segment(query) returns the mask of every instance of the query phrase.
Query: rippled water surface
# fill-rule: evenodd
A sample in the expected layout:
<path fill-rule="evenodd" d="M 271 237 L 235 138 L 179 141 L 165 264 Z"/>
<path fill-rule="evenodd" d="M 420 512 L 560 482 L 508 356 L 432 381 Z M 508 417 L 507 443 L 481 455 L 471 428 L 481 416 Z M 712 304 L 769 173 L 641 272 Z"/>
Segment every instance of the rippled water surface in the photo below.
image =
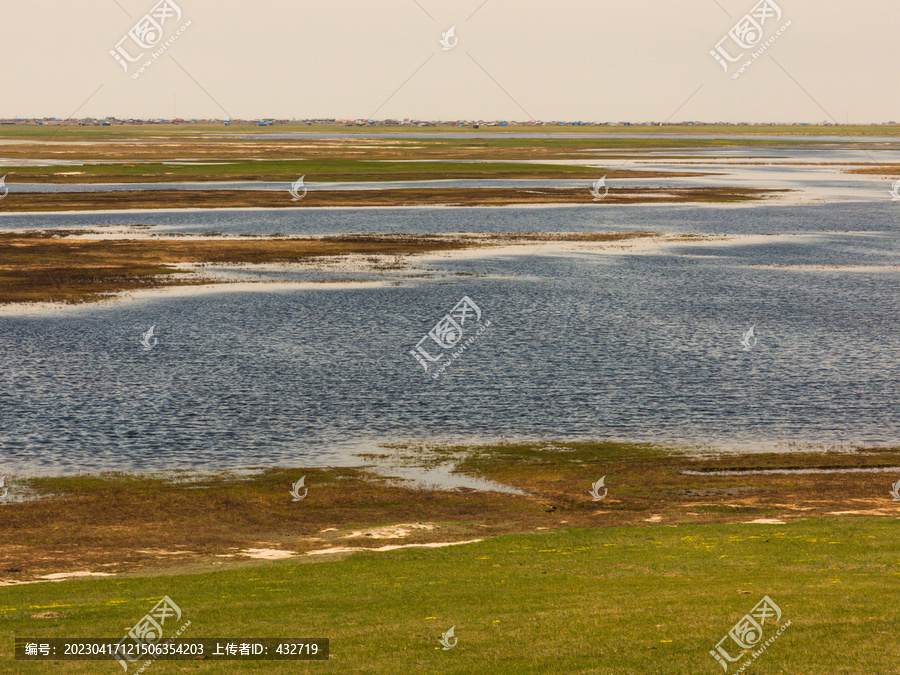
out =
<path fill-rule="evenodd" d="M 358 463 L 351 453 L 389 440 L 612 437 L 756 449 L 786 442 L 900 444 L 900 209 L 887 198 L 877 201 L 803 206 L 427 209 L 170 212 L 129 214 L 127 224 L 149 224 L 161 232 L 341 233 L 348 232 L 561 231 L 639 229 L 672 232 L 803 235 L 790 238 L 755 239 L 725 246 L 701 243 L 626 255 L 558 254 L 537 246 L 527 255 L 440 262 L 433 267 L 468 274 L 365 288 L 327 288 L 198 294 L 20 315 L 0 314 L 0 473 Z M 476 302 L 490 326 L 436 381 L 408 353 L 464 295 Z M 121 214 L 5 216 L 3 227 L 55 227 L 122 223 Z M 739 340 L 752 324 L 759 340 L 754 349 L 744 352 Z M 138 341 L 155 324 L 159 344 L 145 352 Z"/>

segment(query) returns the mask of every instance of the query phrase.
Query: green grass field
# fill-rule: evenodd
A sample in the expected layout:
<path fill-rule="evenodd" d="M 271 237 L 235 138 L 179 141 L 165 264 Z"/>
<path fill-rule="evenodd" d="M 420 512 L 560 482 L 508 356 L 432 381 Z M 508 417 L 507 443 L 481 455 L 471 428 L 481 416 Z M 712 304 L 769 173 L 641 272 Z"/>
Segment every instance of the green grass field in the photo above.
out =
<path fill-rule="evenodd" d="M 455 547 L 355 554 L 342 560 L 313 563 L 282 561 L 245 568 L 204 574 L 72 581 L 0 589 L 0 633 L 6 644 L 0 670 L 12 673 L 121 673 L 118 664 L 92 661 L 27 663 L 10 659 L 12 637 L 120 637 L 165 594 L 177 603 L 191 625 L 181 637 L 328 637 L 332 658 L 326 663 L 157 661 L 152 672 L 401 673 L 572 673 L 711 674 L 723 672 L 708 652 L 764 596 L 769 595 L 792 624 L 746 672 L 803 675 L 900 673 L 896 651 L 900 609 L 900 542 L 893 519 L 836 518 L 805 520 L 786 525 L 752 524 L 586 528 L 507 536 Z M 441 650 L 438 639 L 453 625 L 459 641 L 454 650 Z M 777 629 L 766 623 L 764 641 Z M 55 618 L 32 618 L 45 612 L 55 613 Z"/>
<path fill-rule="evenodd" d="M 9 182 L 64 182 L 87 183 L 207 181 L 281 181 L 291 183 L 304 173 L 319 182 L 394 181 L 448 179 L 547 178 L 593 178 L 599 169 L 576 166 L 512 163 L 415 162 L 363 161 L 344 159 L 312 159 L 263 161 L 243 160 L 209 163 L 187 164 L 144 163 L 92 164 L 59 167 L 27 166 L 5 168 Z M 609 177 L 632 176 L 632 171 L 609 171 Z"/>

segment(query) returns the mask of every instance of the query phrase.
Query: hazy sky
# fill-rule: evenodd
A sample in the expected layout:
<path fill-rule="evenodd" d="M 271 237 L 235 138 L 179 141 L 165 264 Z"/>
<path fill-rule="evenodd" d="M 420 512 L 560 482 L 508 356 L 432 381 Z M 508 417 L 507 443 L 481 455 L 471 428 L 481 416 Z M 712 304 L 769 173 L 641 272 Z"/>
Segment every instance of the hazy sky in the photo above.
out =
<path fill-rule="evenodd" d="M 900 2 L 880 0 L 852 4 L 842 0 L 775 0 L 783 16 L 762 7 L 762 42 L 750 31 L 736 33 L 751 48 L 742 50 L 730 37 L 721 46 L 728 56 L 746 55 L 726 71 L 709 53 L 756 4 L 755 0 L 335 0 L 316 2 L 301 0 L 174 0 L 183 16 L 164 18 L 162 43 L 151 33 L 138 32 L 149 49 L 141 49 L 131 38 L 119 43 L 158 0 L 2 1 L 0 116 L 5 117 L 134 117 L 297 118 L 301 117 L 633 121 L 830 121 L 867 123 L 900 120 L 900 88 L 898 84 Z M 187 21 L 189 25 L 137 79 L 130 75 Z M 730 76 L 788 21 L 789 25 L 736 80 Z M 145 55 L 126 72 L 110 53 L 118 44 L 130 58 Z M 445 51 L 439 40 L 452 25 L 459 42 Z"/>

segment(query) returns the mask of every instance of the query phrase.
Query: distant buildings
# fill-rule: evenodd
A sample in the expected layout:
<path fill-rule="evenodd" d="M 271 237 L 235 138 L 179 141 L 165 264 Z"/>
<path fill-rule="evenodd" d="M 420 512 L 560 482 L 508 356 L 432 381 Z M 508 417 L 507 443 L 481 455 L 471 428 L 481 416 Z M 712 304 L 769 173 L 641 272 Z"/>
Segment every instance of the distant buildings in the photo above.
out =
<path fill-rule="evenodd" d="M 0 119 L 1 125 L 83 126 L 160 125 L 164 124 L 195 125 L 252 126 L 265 127 L 285 125 L 367 127 L 415 127 L 424 128 L 442 126 L 463 128 L 528 127 L 637 126 L 667 127 L 716 126 L 764 126 L 854 126 L 825 122 L 812 123 L 806 122 L 789 123 L 779 122 L 710 122 L 691 120 L 672 122 L 642 122 L 622 121 L 618 122 L 578 121 L 548 121 L 468 120 L 420 120 L 407 118 L 378 120 L 361 118 L 353 119 L 324 118 L 286 119 L 263 118 L 246 120 L 242 119 L 159 119 L 121 119 L 111 116 L 103 119 L 85 118 L 65 120 L 53 117 L 35 118 L 12 118 Z M 895 126 L 899 123 L 892 121 L 870 123 L 870 126 Z"/>

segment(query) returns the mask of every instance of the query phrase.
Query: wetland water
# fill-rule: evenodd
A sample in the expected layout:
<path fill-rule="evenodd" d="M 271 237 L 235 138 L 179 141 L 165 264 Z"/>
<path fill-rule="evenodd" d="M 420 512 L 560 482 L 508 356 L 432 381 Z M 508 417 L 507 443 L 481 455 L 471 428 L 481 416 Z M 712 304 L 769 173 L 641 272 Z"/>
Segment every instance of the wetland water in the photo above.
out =
<path fill-rule="evenodd" d="M 0 315 L 0 474 L 47 473 L 109 469 L 221 468 L 266 465 L 358 464 L 352 453 L 391 440 L 460 440 L 613 438 L 706 444 L 752 450 L 787 442 L 900 444 L 900 211 L 887 197 L 881 201 L 794 206 L 441 209 L 325 209 L 12 216 L 2 218 L 4 228 L 149 223 L 151 231 L 320 234 L 344 232 L 587 231 L 642 229 L 671 232 L 799 235 L 792 238 L 757 239 L 725 245 L 699 242 L 628 254 L 556 253 L 537 245 L 525 255 L 470 258 L 429 263 L 432 268 L 463 274 L 368 287 L 183 294 L 101 306 Z M 491 326 L 437 380 L 430 378 L 409 352 L 464 295 L 476 302 Z M 153 324 L 159 344 L 145 352 L 139 338 Z M 754 324 L 757 346 L 745 352 L 739 341 Z"/>
<path fill-rule="evenodd" d="M 783 192 L 767 195 L 767 201 L 777 205 L 797 205 L 819 203 L 881 202 L 890 195 L 891 181 L 882 176 L 851 174 L 850 169 L 878 163 L 900 162 L 900 151 L 889 149 L 870 150 L 851 147 L 826 148 L 805 146 L 796 148 L 730 148 L 713 151 L 698 149 L 679 150 L 682 160 L 672 160 L 663 150 L 628 159 L 590 158 L 542 161 L 537 163 L 577 166 L 584 168 L 596 167 L 598 179 L 612 168 L 636 171 L 672 173 L 687 172 L 703 174 L 696 176 L 683 176 L 611 178 L 606 182 L 612 192 L 621 189 L 667 190 L 673 188 L 764 188 Z M 61 227 L 84 224 L 139 224 L 144 222 L 179 232 L 193 221 L 207 223 L 206 231 L 238 232 L 259 234 L 294 233 L 297 222 L 319 223 L 333 220 L 326 209 L 311 209 L 297 204 L 291 209 L 267 210 L 258 210 L 249 218 L 229 214 L 250 209 L 204 210 L 198 217 L 183 209 L 171 215 L 163 211 L 143 211 L 138 215 L 124 211 L 107 211 L 101 216 L 82 213 L 30 214 L 0 213 L 0 230 Z M 214 191 L 249 190 L 284 193 L 285 206 L 290 205 L 290 183 L 282 181 L 102 183 L 41 183 L 11 182 L 6 185 L 11 194 L 46 193 L 122 192 L 168 190 L 191 190 Z M 468 179 L 317 183 L 314 176 L 307 176 L 306 187 L 309 191 L 337 191 L 444 188 L 467 189 L 494 188 L 533 190 L 552 188 L 590 188 L 592 181 L 585 179 Z M 471 221 L 476 230 L 484 229 L 480 215 Z M 617 213 L 616 207 L 604 203 L 602 213 Z M 271 221 L 279 223 L 277 229 L 259 229 Z M 561 223 L 563 231 L 571 228 L 565 223 Z M 641 208 L 631 204 L 628 209 Z"/>

